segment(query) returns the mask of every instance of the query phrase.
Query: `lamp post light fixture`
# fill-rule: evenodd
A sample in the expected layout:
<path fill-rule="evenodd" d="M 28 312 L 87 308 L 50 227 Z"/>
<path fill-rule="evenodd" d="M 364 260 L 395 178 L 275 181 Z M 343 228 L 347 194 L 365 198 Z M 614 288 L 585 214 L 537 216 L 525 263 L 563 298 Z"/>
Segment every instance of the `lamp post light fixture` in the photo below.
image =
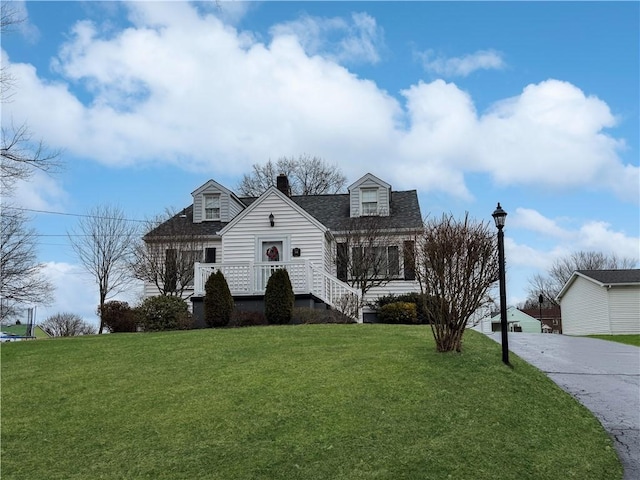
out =
<path fill-rule="evenodd" d="M 270 222 L 270 226 L 273 227 L 274 227 L 275 223 L 275 218 L 273 214 L 274 213 L 270 213 L 269 217 L 268 217 Z"/>
<path fill-rule="evenodd" d="M 492 214 L 495 224 L 498 229 L 498 243 L 499 265 L 500 302 L 501 332 L 502 354 L 502 360 L 504 364 L 511 366 L 509 362 L 508 337 L 508 330 L 506 310 L 506 288 L 505 269 L 504 246 L 504 234 L 503 230 L 507 214 L 498 203 L 496 209 Z"/>
<path fill-rule="evenodd" d="M 541 292 L 538 298 L 539 306 L 539 318 L 541 326 L 541 332 L 544 333 L 542 318 L 542 306 L 544 299 L 544 298 Z"/>

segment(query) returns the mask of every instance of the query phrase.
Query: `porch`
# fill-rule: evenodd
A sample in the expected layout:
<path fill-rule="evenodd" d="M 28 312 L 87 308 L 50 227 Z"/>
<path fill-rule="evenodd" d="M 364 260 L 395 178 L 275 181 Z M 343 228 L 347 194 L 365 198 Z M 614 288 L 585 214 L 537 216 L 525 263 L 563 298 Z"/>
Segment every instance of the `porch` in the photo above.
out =
<path fill-rule="evenodd" d="M 310 295 L 317 298 L 331 307 L 355 319 L 358 323 L 362 323 L 361 292 L 342 281 L 307 260 L 298 260 L 282 262 L 254 262 L 202 263 L 196 262 L 194 268 L 194 297 L 200 297 L 205 295 L 205 284 L 210 275 L 218 270 L 222 271 L 233 297 L 248 297 L 263 296 L 270 276 L 278 269 L 284 269 L 288 272 L 292 286 L 295 295 Z"/>

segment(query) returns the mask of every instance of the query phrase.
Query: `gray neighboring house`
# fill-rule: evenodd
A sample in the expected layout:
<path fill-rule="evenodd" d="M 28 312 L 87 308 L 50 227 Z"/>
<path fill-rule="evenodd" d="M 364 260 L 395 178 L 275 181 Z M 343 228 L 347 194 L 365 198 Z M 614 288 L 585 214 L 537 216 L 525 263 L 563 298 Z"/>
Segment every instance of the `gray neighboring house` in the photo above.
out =
<path fill-rule="evenodd" d="M 170 222 L 178 222 L 181 232 L 186 227 L 201 239 L 199 250 L 187 252 L 194 260 L 194 274 L 182 296 L 191 299 L 197 324 L 201 314 L 204 285 L 210 274 L 218 270 L 222 271 L 238 306 L 263 300 L 267 280 L 276 269 L 284 268 L 289 272 L 297 303 L 318 308 L 337 308 L 348 299 L 357 297 L 364 306 L 382 295 L 406 293 L 420 291 L 415 277 L 413 262 L 413 244 L 416 233 L 424 226 L 416 190 L 394 191 L 388 183 L 369 173 L 348 187 L 348 193 L 304 196 L 291 196 L 287 176 L 279 175 L 277 184 L 256 198 L 240 197 L 212 179 L 192 192 L 193 204 L 145 236 L 145 242 L 161 243 L 163 234 L 171 230 Z M 383 236 L 374 248 L 384 257 L 386 270 L 383 283 L 370 289 L 363 300 L 359 290 L 354 287 L 343 259 L 346 254 L 350 262 L 358 252 L 349 240 L 354 224 L 374 217 Z M 153 283 L 145 283 L 145 297 L 159 295 L 158 289 Z M 356 321 L 362 322 L 368 311 L 366 306 L 359 310 Z"/>
<path fill-rule="evenodd" d="M 626 270 L 578 270 L 573 273 L 556 298 L 561 307 L 563 333 L 569 335 L 612 334 L 640 334 L 640 269 L 630 269 Z"/>

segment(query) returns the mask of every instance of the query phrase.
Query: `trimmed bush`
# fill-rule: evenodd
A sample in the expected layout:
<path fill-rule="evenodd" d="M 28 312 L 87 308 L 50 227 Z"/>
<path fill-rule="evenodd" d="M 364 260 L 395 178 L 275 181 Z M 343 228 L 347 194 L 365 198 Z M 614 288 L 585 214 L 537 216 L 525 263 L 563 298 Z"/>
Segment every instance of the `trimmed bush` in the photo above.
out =
<path fill-rule="evenodd" d="M 250 311 L 242 311 L 234 310 L 231 316 L 231 320 L 227 326 L 234 327 L 246 327 L 253 326 L 268 325 L 267 319 L 264 314 L 260 312 Z"/>
<path fill-rule="evenodd" d="M 356 323 L 356 321 L 336 310 L 330 309 L 315 309 L 307 307 L 297 307 L 293 309 L 292 319 L 292 323 L 297 324 L 345 324 Z"/>
<path fill-rule="evenodd" d="M 223 273 L 218 270 L 209 276 L 205 285 L 204 310 L 204 317 L 206 324 L 210 327 L 224 327 L 229 323 L 234 307 L 234 301 Z"/>
<path fill-rule="evenodd" d="M 97 313 L 102 319 L 104 325 L 108 328 L 111 333 L 126 332 L 137 332 L 137 318 L 136 311 L 131 308 L 127 302 L 119 301 L 107 301 L 102 308 L 98 307 Z"/>
<path fill-rule="evenodd" d="M 136 308 L 142 326 L 145 331 L 159 331 L 185 329 L 192 328 L 192 319 L 185 301 L 179 297 L 173 296 L 158 296 L 145 299 L 140 306 Z"/>
<path fill-rule="evenodd" d="M 265 304 L 265 316 L 270 324 L 287 324 L 291 322 L 295 298 L 288 273 L 285 269 L 277 269 L 270 277 L 266 287 L 264 300 Z"/>
<path fill-rule="evenodd" d="M 396 302 L 394 303 L 387 304 L 380 308 L 378 312 L 378 319 L 381 323 L 400 324 L 417 324 L 418 322 L 416 304 L 408 302 Z"/>
<path fill-rule="evenodd" d="M 399 302 L 413 303 L 416 307 L 417 321 L 418 324 L 426 324 L 430 323 L 433 316 L 432 312 L 433 308 L 437 304 L 434 297 L 430 297 L 417 292 L 410 293 L 399 295 L 389 295 L 377 298 L 376 305 L 379 318 L 380 309 L 386 305 Z"/>

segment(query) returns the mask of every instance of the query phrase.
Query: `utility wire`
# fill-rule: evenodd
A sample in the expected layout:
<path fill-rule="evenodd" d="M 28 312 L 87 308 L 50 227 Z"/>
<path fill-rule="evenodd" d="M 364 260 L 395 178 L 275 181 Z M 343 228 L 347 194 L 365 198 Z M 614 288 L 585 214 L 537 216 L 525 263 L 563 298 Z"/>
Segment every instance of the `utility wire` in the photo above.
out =
<path fill-rule="evenodd" d="M 17 207 L 6 207 L 10 209 L 31 212 L 37 213 L 52 214 L 58 215 L 80 217 L 89 218 L 93 218 L 109 220 L 121 220 L 131 222 L 148 223 L 144 220 L 130 219 L 123 218 L 105 217 L 91 215 L 70 213 L 63 212 L 49 211 L 32 209 Z"/>

